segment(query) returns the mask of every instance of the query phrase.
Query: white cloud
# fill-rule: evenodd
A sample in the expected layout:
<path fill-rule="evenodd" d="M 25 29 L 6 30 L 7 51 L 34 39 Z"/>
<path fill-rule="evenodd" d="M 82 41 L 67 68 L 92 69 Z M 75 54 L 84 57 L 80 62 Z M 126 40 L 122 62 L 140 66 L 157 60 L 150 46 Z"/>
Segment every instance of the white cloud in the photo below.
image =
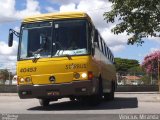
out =
<path fill-rule="evenodd" d="M 152 53 L 158 50 L 160 50 L 160 46 L 159 48 L 150 48 L 150 53 Z"/>
<path fill-rule="evenodd" d="M 60 7 L 60 12 L 73 11 L 77 10 L 74 8 L 76 8 L 76 4 L 72 3 L 69 4 L 60 6 L 62 7 Z"/>
<path fill-rule="evenodd" d="M 18 42 L 16 41 L 13 42 L 13 47 L 8 47 L 7 43 L 4 42 L 0 42 L 0 59 L 1 57 L 0 62 L 0 68 L 2 69 L 9 68 L 7 69 L 12 69 L 12 71 L 15 71 L 15 66 L 16 68 L 15 63 L 16 65 L 17 54 Z"/>
<path fill-rule="evenodd" d="M 4 0 L 1 0 L 0 3 L 0 22 L 3 22 L 15 20 L 19 20 L 27 16 L 31 15 L 40 14 L 40 11 L 39 2 L 35 0 L 26 0 L 27 3 L 26 4 L 25 9 L 21 10 L 16 10 L 15 5 L 16 1 L 15 3 L 15 0 L 5 0 L 5 3 Z"/>
<path fill-rule="evenodd" d="M 114 52 L 118 52 L 121 51 L 125 49 L 125 46 L 123 45 L 117 45 L 109 48 Z"/>
<path fill-rule="evenodd" d="M 81 0 L 52 0 L 52 2 L 58 4 L 62 4 L 66 5 L 67 4 L 74 3 L 78 4 Z"/>
<path fill-rule="evenodd" d="M 48 12 L 59 12 L 57 10 L 52 7 L 49 6 L 45 8 Z"/>
<path fill-rule="evenodd" d="M 26 8 L 25 9 L 20 11 L 16 11 L 15 17 L 16 15 L 16 17 L 21 19 L 27 16 L 33 15 L 40 14 L 40 11 L 39 2 L 35 0 L 27 0 Z"/>
<path fill-rule="evenodd" d="M 17 53 L 18 43 L 19 42 L 15 41 L 14 40 L 13 45 L 12 47 L 8 47 L 8 45 L 4 42 L 0 42 L 0 55 L 16 55 Z"/>
<path fill-rule="evenodd" d="M 158 43 L 159 45 L 160 43 L 160 37 L 148 37 L 147 40 L 154 41 Z"/>
<path fill-rule="evenodd" d="M 121 34 L 117 35 L 116 36 L 113 32 L 112 34 L 110 30 L 111 28 L 110 26 L 109 28 L 107 27 L 103 29 L 101 29 L 101 34 L 104 39 L 105 39 L 107 44 L 111 47 L 115 46 L 124 45 L 127 43 L 128 35 L 127 37 L 126 33 Z"/>

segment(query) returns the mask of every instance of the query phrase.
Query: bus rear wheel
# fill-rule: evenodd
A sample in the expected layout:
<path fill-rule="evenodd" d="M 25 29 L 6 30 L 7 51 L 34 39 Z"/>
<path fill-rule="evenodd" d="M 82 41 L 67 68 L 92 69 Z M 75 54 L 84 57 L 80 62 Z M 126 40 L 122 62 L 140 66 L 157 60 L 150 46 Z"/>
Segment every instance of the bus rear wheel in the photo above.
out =
<path fill-rule="evenodd" d="M 104 100 L 109 101 L 115 100 L 114 99 L 114 93 L 115 89 L 113 88 L 115 88 L 114 83 L 113 81 L 111 85 L 111 89 L 110 93 L 104 93 Z"/>
<path fill-rule="evenodd" d="M 92 106 L 100 104 L 102 100 L 103 92 L 102 79 L 103 78 L 99 77 L 99 82 L 98 86 L 99 84 L 98 89 L 98 93 L 93 95 L 88 96 L 82 99 L 84 99 L 84 101 L 85 101 L 90 105 L 94 105 Z"/>
<path fill-rule="evenodd" d="M 50 101 L 47 99 L 39 99 L 39 101 L 40 105 L 44 107 L 44 106 L 48 106 Z"/>

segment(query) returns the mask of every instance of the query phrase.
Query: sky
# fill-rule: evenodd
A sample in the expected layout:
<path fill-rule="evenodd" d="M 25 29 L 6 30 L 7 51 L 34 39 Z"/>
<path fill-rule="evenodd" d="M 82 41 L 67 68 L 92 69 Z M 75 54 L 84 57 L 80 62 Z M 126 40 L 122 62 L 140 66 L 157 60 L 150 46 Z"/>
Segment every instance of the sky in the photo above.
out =
<path fill-rule="evenodd" d="M 112 51 L 115 57 L 125 58 L 130 59 L 135 59 L 139 61 L 139 63 L 141 63 L 146 55 L 156 50 L 160 49 L 160 38 L 148 38 L 144 39 L 145 43 L 141 46 L 133 45 L 127 45 L 127 40 L 128 36 L 124 33 L 119 35 L 115 35 L 111 33 L 111 29 L 115 26 L 116 23 L 108 23 L 104 20 L 103 13 L 108 11 L 111 10 L 111 6 L 112 4 L 106 0 L 0 0 L 0 69 L 2 69 L 7 68 L 11 70 L 15 70 L 16 61 L 17 57 L 17 51 L 18 41 L 16 37 L 14 37 L 14 40 L 13 47 L 9 48 L 7 44 L 8 40 L 8 32 L 10 28 L 15 29 L 13 30 L 19 31 L 19 28 L 21 24 L 22 19 L 25 17 L 38 14 L 42 14 L 52 12 L 59 12 L 78 11 L 82 11 L 88 13 L 96 27 L 99 31 L 105 41 Z"/>

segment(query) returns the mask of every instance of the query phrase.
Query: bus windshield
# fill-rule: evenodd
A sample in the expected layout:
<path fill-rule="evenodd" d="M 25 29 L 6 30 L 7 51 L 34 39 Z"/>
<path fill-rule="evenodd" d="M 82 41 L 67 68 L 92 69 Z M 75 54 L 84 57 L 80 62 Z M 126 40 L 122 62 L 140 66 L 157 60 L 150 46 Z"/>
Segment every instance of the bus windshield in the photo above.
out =
<path fill-rule="evenodd" d="M 57 21 L 51 22 L 53 21 L 44 22 L 30 23 L 22 25 L 21 32 L 21 36 L 19 52 L 19 58 L 22 59 L 29 59 L 37 57 L 58 57 L 66 55 L 81 55 L 88 54 L 87 34 L 87 28 L 86 21 L 84 20 L 65 20 L 61 21 Z"/>

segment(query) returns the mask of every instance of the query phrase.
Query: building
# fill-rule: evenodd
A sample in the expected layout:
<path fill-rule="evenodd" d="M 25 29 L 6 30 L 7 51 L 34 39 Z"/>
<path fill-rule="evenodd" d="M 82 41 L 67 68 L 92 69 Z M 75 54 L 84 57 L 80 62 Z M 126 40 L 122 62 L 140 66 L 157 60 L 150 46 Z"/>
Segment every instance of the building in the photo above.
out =
<path fill-rule="evenodd" d="M 125 85 L 139 85 L 143 84 L 143 81 L 142 81 L 140 76 L 131 76 L 127 75 L 129 76 L 122 76 L 122 81 L 123 81 Z"/>

